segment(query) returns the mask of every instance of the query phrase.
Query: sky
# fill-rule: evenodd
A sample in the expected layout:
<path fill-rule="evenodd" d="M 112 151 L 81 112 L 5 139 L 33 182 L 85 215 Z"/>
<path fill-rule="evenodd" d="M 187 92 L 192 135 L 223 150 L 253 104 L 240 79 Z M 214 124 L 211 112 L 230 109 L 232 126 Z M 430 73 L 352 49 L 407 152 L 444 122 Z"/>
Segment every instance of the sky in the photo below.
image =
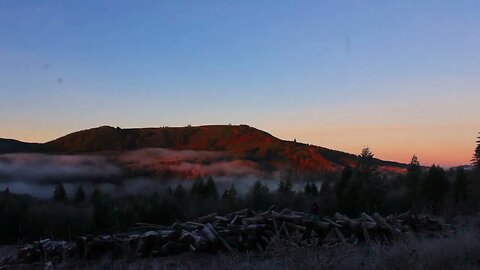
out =
<path fill-rule="evenodd" d="M 249 124 L 283 139 L 299 141 L 358 154 L 363 147 L 370 147 L 378 158 L 406 162 L 416 153 L 423 165 L 437 164 L 451 166 L 470 163 L 480 124 L 480 0 L 451 1 L 296 1 L 270 0 L 234 1 L 228 0 L 206 1 L 97 1 L 30 1 L 4 0 L 0 3 L 0 137 L 33 142 L 45 142 L 74 131 L 104 125 L 127 127 L 145 127 L 217 124 Z"/>

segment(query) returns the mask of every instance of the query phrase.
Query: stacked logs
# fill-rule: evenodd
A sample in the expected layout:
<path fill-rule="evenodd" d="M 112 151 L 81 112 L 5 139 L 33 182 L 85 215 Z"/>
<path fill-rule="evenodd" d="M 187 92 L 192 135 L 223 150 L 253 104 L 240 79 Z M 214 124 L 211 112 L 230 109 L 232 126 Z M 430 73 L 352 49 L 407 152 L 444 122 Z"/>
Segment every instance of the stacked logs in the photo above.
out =
<path fill-rule="evenodd" d="M 321 217 L 287 209 L 278 212 L 272 207 L 264 212 L 259 212 L 249 209 L 238 211 L 222 216 L 214 213 L 201 217 L 194 221 L 180 222 L 167 226 L 153 224 L 139 223 L 127 233 L 103 236 L 87 236 L 79 237 L 75 244 L 58 241 L 43 240 L 27 246 L 21 249 L 18 254 L 18 260 L 23 261 L 46 261 L 52 258 L 64 258 L 69 257 L 89 259 L 96 259 L 108 254 L 113 257 L 130 257 L 167 256 L 191 251 L 200 252 L 217 252 L 234 253 L 248 251 L 266 252 L 275 238 L 295 242 L 299 245 L 315 242 L 319 245 L 327 246 L 342 243 L 358 244 L 356 243 L 390 242 L 402 238 L 413 238 L 417 235 L 436 235 L 451 232 L 452 228 L 437 219 L 424 215 L 419 215 L 411 212 L 383 217 L 377 213 L 370 215 L 362 213 L 359 218 L 352 219 L 345 215 L 337 213 L 332 217 Z"/>

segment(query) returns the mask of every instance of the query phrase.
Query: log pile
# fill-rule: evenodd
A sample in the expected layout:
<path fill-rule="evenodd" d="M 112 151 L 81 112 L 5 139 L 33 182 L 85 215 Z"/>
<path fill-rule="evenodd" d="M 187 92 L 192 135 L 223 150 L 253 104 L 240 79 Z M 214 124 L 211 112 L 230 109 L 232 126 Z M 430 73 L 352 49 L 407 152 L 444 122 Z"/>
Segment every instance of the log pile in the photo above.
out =
<path fill-rule="evenodd" d="M 97 259 L 108 254 L 114 257 L 130 257 L 167 256 L 187 252 L 213 252 L 236 253 L 247 251 L 267 252 L 274 239 L 281 239 L 301 245 L 307 243 L 326 246 L 341 244 L 357 244 L 361 243 L 370 244 L 374 242 L 390 242 L 403 238 L 413 238 L 419 235 L 433 236 L 450 232 L 452 228 L 435 218 L 410 212 L 383 217 L 377 213 L 370 215 L 362 213 L 360 217 L 353 219 L 343 214 L 337 213 L 332 217 L 321 217 L 287 209 L 277 212 L 272 206 L 269 210 L 262 212 L 246 209 L 225 215 L 220 215 L 213 213 L 188 222 L 177 222 L 169 226 L 140 223 L 128 233 L 102 236 L 80 236 L 74 244 L 61 241 L 42 240 L 26 246 L 18 252 L 18 260 L 22 262 L 33 262 L 65 259 L 66 258 Z"/>

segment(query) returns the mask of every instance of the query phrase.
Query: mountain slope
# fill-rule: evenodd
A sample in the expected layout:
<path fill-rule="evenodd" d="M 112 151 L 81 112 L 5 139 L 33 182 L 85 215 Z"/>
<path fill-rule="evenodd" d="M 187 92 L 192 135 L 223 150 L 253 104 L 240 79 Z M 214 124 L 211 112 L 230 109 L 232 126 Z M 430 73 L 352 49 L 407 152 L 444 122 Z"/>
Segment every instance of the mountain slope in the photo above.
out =
<path fill-rule="evenodd" d="M 31 146 L 20 142 L 12 143 L 6 147 L 0 147 L 0 152 L 24 152 L 29 149 L 34 152 L 40 152 L 74 154 L 135 150 L 146 148 L 162 148 L 176 150 L 193 150 L 226 152 L 238 159 L 243 160 L 253 161 L 261 165 L 265 169 L 274 170 L 280 168 L 287 168 L 301 174 L 308 173 L 315 174 L 339 171 L 344 165 L 353 165 L 356 159 L 355 155 L 316 146 L 281 140 L 263 131 L 244 125 L 237 126 L 229 125 L 209 125 L 211 126 L 183 127 L 142 128 L 123 129 L 106 126 L 75 132 L 44 144 Z M 398 172 L 405 169 L 407 165 L 394 162 L 376 160 L 377 164 L 386 171 Z"/>
<path fill-rule="evenodd" d="M 40 151 L 43 146 L 42 144 L 32 143 L 27 143 L 16 140 L 10 139 L 6 139 L 0 138 L 0 153 L 21 152 L 35 152 Z"/>

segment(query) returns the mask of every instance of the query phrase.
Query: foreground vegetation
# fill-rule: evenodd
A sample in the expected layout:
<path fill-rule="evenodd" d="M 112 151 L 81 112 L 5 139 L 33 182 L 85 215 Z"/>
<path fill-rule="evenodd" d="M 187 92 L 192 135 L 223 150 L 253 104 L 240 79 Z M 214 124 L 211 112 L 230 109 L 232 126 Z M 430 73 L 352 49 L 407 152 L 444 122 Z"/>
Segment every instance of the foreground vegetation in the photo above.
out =
<path fill-rule="evenodd" d="M 169 187 L 160 193 L 119 196 L 104 193 L 97 189 L 87 195 L 80 186 L 73 198 L 68 198 L 61 182 L 52 193 L 52 200 L 41 200 L 29 196 L 12 194 L 8 189 L 0 193 L 0 245 L 27 242 L 43 238 L 73 240 L 78 236 L 90 233 L 112 233 L 124 231 L 138 222 L 161 224 L 170 224 L 177 220 L 190 220 L 215 211 L 221 214 L 246 208 L 257 209 L 266 209 L 275 203 L 279 209 L 288 208 L 309 213 L 314 202 L 316 206 L 315 212 L 322 215 L 331 215 L 338 211 L 354 217 L 363 212 L 387 214 L 403 212 L 409 209 L 441 215 L 449 219 L 457 215 L 477 213 L 480 202 L 480 153 L 480 147 L 476 148 L 473 170 L 466 170 L 462 167 L 446 170 L 433 164 L 429 169 L 420 166 L 417 158 L 413 157 L 406 174 L 390 177 L 384 176 L 374 164 L 373 153 L 367 148 L 360 154 L 354 167 L 345 167 L 335 181 L 307 182 L 301 191 L 295 191 L 293 187 L 293 176 L 288 176 L 279 183 L 276 190 L 271 190 L 261 182 L 256 182 L 247 194 L 239 194 L 234 184 L 220 195 L 214 179 L 197 179 L 188 191 L 181 183 L 173 189 Z"/>
<path fill-rule="evenodd" d="M 178 270 L 189 269 L 266 269 L 331 269 L 335 270 L 352 269 L 370 269 L 374 270 L 395 269 L 431 270 L 452 269 L 478 269 L 480 265 L 480 235 L 478 229 L 473 226 L 478 223 L 478 219 L 469 219 L 474 224 L 461 228 L 456 234 L 443 238 L 430 238 L 413 239 L 397 242 L 390 245 L 376 244 L 362 246 L 340 245 L 328 248 L 313 246 L 298 247 L 286 242 L 277 243 L 269 254 L 248 253 L 235 256 L 229 255 L 189 253 L 171 257 L 130 260 L 113 260 L 107 257 L 97 261 L 70 262 L 57 265 L 57 269 L 116 269 L 120 270 L 141 269 L 174 269 Z M 17 266 L 11 269 L 33 269 L 33 266 Z M 465 220 L 461 220 L 461 224 L 465 224 Z"/>

